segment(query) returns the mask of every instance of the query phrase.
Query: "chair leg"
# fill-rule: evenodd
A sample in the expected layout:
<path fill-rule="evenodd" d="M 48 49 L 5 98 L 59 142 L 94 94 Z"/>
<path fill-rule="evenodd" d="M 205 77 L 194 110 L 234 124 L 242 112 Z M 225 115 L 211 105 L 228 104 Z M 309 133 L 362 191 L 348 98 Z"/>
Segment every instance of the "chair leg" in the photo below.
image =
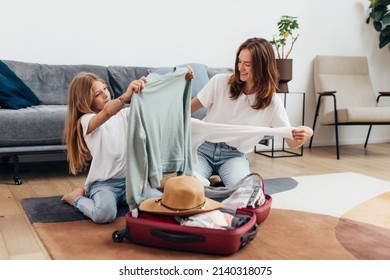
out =
<path fill-rule="evenodd" d="M 338 160 L 340 159 L 339 150 L 339 144 L 338 129 L 338 124 L 335 124 L 335 128 L 336 144 L 336 155 Z"/>
<path fill-rule="evenodd" d="M 313 135 L 310 139 L 309 146 L 309 150 L 312 146 L 312 143 L 315 133 L 314 133 L 316 125 L 319 109 L 320 108 L 321 96 L 320 96 L 317 102 L 316 110 L 315 112 L 313 124 L 312 130 L 313 128 Z"/>
<path fill-rule="evenodd" d="M 365 149 L 368 143 L 368 141 L 370 134 L 372 126 L 371 124 L 369 127 L 369 128 L 365 142 L 364 147 Z"/>
<path fill-rule="evenodd" d="M 17 155 L 15 155 L 13 156 L 14 164 L 14 175 L 13 180 L 14 178 L 14 183 L 17 185 L 21 185 L 23 182 L 21 178 L 19 176 L 19 159 Z"/>
<path fill-rule="evenodd" d="M 339 143 L 338 126 L 338 118 L 337 109 L 336 98 L 333 94 L 334 106 L 334 112 L 335 128 L 336 146 L 336 152 L 337 160 L 341 159 L 340 158 L 339 151 Z"/>

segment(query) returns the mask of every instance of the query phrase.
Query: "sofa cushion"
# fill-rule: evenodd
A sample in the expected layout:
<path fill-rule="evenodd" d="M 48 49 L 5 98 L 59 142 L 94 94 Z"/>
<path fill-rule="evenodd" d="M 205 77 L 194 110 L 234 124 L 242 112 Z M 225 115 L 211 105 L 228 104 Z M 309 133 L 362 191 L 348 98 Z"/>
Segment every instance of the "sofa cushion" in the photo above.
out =
<path fill-rule="evenodd" d="M 209 67 L 208 70 L 208 74 L 209 78 L 213 77 L 215 74 L 226 73 L 233 73 L 233 69 L 228 67 Z"/>
<path fill-rule="evenodd" d="M 38 105 L 17 110 L 3 109 L 0 110 L 0 131 L 4 133 L 0 133 L 0 146 L 40 145 L 51 144 L 62 144 L 64 124 L 67 111 L 67 105 Z"/>
<path fill-rule="evenodd" d="M 36 96 L 26 84 L 7 66 L 4 62 L 0 61 L 0 107 L 10 109 L 17 109 L 39 104 L 39 100 Z"/>
<path fill-rule="evenodd" d="M 91 72 L 97 74 L 108 83 L 107 67 L 94 65 L 53 65 L 33 63 L 15 61 L 3 60 L 28 87 L 34 92 L 41 102 L 41 104 L 62 105 L 67 104 L 67 92 L 72 79 L 80 72 Z"/>
<path fill-rule="evenodd" d="M 108 73 L 109 81 L 114 97 L 118 97 L 124 93 L 127 89 L 128 85 L 134 80 L 141 78 L 143 76 L 147 76 L 148 72 L 146 67 L 141 67 L 119 66 L 108 66 Z"/>

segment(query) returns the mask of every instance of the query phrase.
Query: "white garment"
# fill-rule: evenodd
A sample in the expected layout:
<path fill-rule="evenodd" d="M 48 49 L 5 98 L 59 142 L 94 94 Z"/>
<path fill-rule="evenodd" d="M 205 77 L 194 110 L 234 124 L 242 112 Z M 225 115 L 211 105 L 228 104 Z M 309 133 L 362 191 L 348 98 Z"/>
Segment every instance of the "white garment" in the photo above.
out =
<path fill-rule="evenodd" d="M 232 227 L 232 221 L 234 217 L 231 214 L 223 212 L 219 210 L 214 210 L 206 212 L 192 215 L 188 217 L 180 219 L 180 224 L 183 226 L 202 227 L 206 228 L 219 229 L 226 229 Z"/>
<path fill-rule="evenodd" d="M 91 182 L 105 180 L 113 178 L 125 178 L 126 149 L 128 125 L 127 125 L 130 108 L 126 107 L 113 116 L 103 124 L 90 133 L 86 133 L 88 128 L 89 122 L 96 114 L 92 113 L 86 114 L 81 117 L 81 123 L 83 130 L 83 135 L 88 148 L 92 156 L 92 160 L 85 184 L 87 188 Z"/>
<path fill-rule="evenodd" d="M 202 105 L 207 109 L 207 113 L 204 119 L 205 122 L 216 123 L 265 127 L 289 127 L 291 126 L 281 98 L 275 94 L 269 106 L 264 109 L 257 110 L 250 107 L 255 102 L 256 94 L 246 95 L 242 94 L 235 100 L 230 100 L 230 89 L 228 83 L 229 78 L 232 74 L 215 74 L 198 94 L 197 97 Z M 231 146 L 238 146 L 238 144 L 234 144 Z"/>
<path fill-rule="evenodd" d="M 275 128 L 240 125 L 234 125 L 214 123 L 210 123 L 193 118 L 191 118 L 192 151 L 192 155 L 197 155 L 197 149 L 203 142 L 207 141 L 216 143 L 220 142 L 224 142 L 229 145 L 234 147 L 242 153 L 249 153 L 253 148 L 265 135 L 272 136 L 280 136 L 284 138 L 292 138 L 292 133 L 293 127 L 279 127 Z M 193 160 L 197 158 L 194 156 Z"/>

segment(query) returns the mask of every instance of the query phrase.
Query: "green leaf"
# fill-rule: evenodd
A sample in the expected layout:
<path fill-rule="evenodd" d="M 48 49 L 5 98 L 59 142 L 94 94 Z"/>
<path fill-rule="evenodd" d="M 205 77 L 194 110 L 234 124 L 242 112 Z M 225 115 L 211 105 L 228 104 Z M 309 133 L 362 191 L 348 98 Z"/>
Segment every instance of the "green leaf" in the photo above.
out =
<path fill-rule="evenodd" d="M 374 25 L 375 30 L 379 32 L 382 30 L 382 26 L 381 22 L 377 21 L 375 21 L 373 25 Z"/>
<path fill-rule="evenodd" d="M 376 0 L 375 2 L 375 6 L 386 6 L 390 5 L 390 0 Z"/>
<path fill-rule="evenodd" d="M 380 39 L 379 48 L 383 48 L 385 46 L 390 43 L 390 37 L 381 37 Z"/>
<path fill-rule="evenodd" d="M 390 37 L 390 26 L 386 26 L 386 28 L 385 28 L 381 31 L 380 36 L 386 37 Z"/>
<path fill-rule="evenodd" d="M 369 14 L 371 18 L 375 21 L 380 21 L 382 18 L 382 11 L 373 11 Z"/>
<path fill-rule="evenodd" d="M 390 13 L 388 13 L 383 17 L 382 22 L 385 26 L 386 25 L 390 23 Z"/>

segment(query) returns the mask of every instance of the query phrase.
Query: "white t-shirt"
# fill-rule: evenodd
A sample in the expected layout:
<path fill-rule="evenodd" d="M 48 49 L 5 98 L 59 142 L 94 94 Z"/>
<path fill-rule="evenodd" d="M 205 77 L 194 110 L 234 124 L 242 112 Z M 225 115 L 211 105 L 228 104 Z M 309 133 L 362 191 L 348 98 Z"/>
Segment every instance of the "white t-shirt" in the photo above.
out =
<path fill-rule="evenodd" d="M 255 94 L 247 95 L 241 94 L 237 100 L 230 100 L 230 90 L 228 85 L 228 81 L 231 74 L 215 74 L 210 80 L 203 89 L 199 92 L 197 96 L 202 105 L 207 108 L 207 113 L 203 120 L 203 121 L 211 123 L 216 123 L 240 125 L 247 125 L 265 127 L 291 127 L 289 120 L 281 99 L 275 94 L 270 104 L 267 108 L 259 110 L 254 109 L 250 106 L 255 102 Z"/>
<path fill-rule="evenodd" d="M 113 178 L 125 178 L 126 158 L 126 152 L 128 123 L 128 119 L 130 108 L 126 107 L 113 116 L 99 127 L 89 134 L 86 134 L 89 122 L 94 115 L 97 115 L 92 113 L 83 115 L 81 118 L 81 123 L 83 130 L 83 135 L 88 148 L 92 157 L 90 168 L 85 184 L 86 188 L 94 181 L 101 181 Z"/>

